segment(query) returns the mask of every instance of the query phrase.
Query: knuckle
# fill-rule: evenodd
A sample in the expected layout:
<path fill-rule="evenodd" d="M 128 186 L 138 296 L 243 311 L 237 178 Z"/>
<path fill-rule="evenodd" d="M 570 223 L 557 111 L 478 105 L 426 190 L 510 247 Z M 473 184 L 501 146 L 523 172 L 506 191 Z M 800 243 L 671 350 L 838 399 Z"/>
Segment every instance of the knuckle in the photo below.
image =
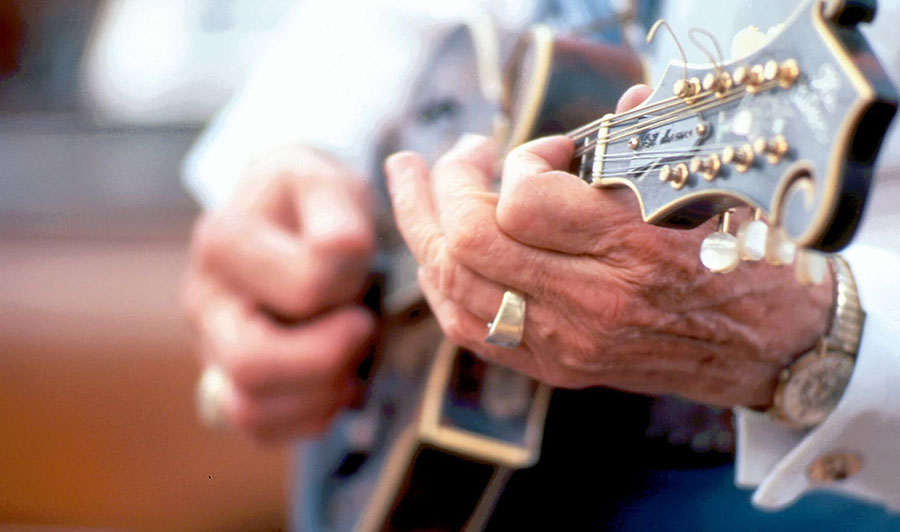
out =
<path fill-rule="evenodd" d="M 466 346 L 470 344 L 469 339 L 465 333 L 462 323 L 461 317 L 458 311 L 454 309 L 442 314 L 439 320 L 444 335 L 454 344 Z"/>
<path fill-rule="evenodd" d="M 325 352 L 335 361 L 335 365 L 339 370 L 344 364 L 352 363 L 355 359 L 355 354 L 359 353 L 368 346 L 375 329 L 375 319 L 371 311 L 362 307 L 355 306 L 349 308 L 336 325 L 334 334 L 328 334 L 333 338 Z"/>
<path fill-rule="evenodd" d="M 484 227 L 476 222 L 474 217 L 463 216 L 455 223 L 448 224 L 450 228 L 447 232 L 447 249 L 451 256 L 456 257 L 464 257 L 471 254 L 481 252 L 485 248 Z"/>
<path fill-rule="evenodd" d="M 375 331 L 376 325 L 376 320 L 372 311 L 364 307 L 358 307 L 353 310 L 352 320 L 349 329 L 351 335 L 351 347 L 358 348 L 367 345 L 369 340 Z"/>
<path fill-rule="evenodd" d="M 365 222 L 359 223 L 347 223 L 332 231 L 310 235 L 311 245 L 320 255 L 349 260 L 358 260 L 370 257 L 375 252 L 375 238 L 371 226 Z"/>
<path fill-rule="evenodd" d="M 287 313 L 288 317 L 303 316 L 318 302 L 322 300 L 327 284 L 324 279 L 320 281 L 316 279 L 310 281 L 306 276 L 313 272 L 307 272 L 301 273 L 294 269 L 294 275 L 285 276 L 281 289 L 277 295 L 277 303 L 280 311 Z"/>
<path fill-rule="evenodd" d="M 530 182 L 517 182 L 509 186 L 508 193 L 505 189 L 499 200 L 496 214 L 498 225 L 502 231 L 510 235 L 518 235 L 533 230 L 535 225 L 541 221 L 541 216 L 535 216 L 535 210 L 531 208 L 527 199 L 529 193 L 522 188 L 533 188 Z"/>
<path fill-rule="evenodd" d="M 461 266 L 455 261 L 447 257 L 436 266 L 437 274 L 438 290 L 443 294 L 447 296 L 452 300 L 457 300 L 456 296 L 460 282 Z"/>
<path fill-rule="evenodd" d="M 218 350 L 215 355 L 221 364 L 223 369 L 237 387 L 247 389 L 261 387 L 266 376 L 266 365 L 268 361 L 260 341 L 252 334 L 246 334 L 234 342 L 230 342 Z"/>

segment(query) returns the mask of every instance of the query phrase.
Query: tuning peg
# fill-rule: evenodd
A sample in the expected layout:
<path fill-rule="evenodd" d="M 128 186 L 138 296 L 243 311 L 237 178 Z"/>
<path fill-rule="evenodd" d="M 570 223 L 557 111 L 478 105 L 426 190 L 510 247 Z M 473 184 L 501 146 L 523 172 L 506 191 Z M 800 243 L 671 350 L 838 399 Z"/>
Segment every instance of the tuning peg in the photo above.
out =
<path fill-rule="evenodd" d="M 675 190 L 680 190 L 686 183 L 690 173 L 688 167 L 685 163 L 679 163 L 673 167 L 670 165 L 665 165 L 660 169 L 659 178 L 661 182 L 669 182 Z"/>
<path fill-rule="evenodd" d="M 720 217 L 718 230 L 704 238 L 700 251 L 700 261 L 711 273 L 726 273 L 732 271 L 740 261 L 737 248 L 737 238 L 728 232 L 730 221 L 730 212 L 726 212 Z"/>
<path fill-rule="evenodd" d="M 784 89 L 789 89 L 800 76 L 800 70 L 799 65 L 796 60 L 791 58 L 784 61 L 780 64 L 777 78 L 780 87 Z"/>
<path fill-rule="evenodd" d="M 801 249 L 797 251 L 796 257 L 795 272 L 797 280 L 802 284 L 808 285 L 819 284 L 823 281 L 828 267 L 827 263 L 827 259 L 824 254 L 808 249 Z"/>
<path fill-rule="evenodd" d="M 755 140 L 753 144 L 753 149 L 755 153 L 761 156 L 765 155 L 771 164 L 777 164 L 788 151 L 789 147 L 788 143 L 783 135 L 778 135 L 768 141 L 762 137 Z"/>
<path fill-rule="evenodd" d="M 737 171 L 743 173 L 747 171 L 754 161 L 754 152 L 752 148 L 748 143 L 738 148 L 732 146 L 728 146 L 723 149 L 722 156 L 722 161 L 726 164 L 734 164 Z"/>
<path fill-rule="evenodd" d="M 746 220 L 739 228 L 737 234 L 737 247 L 739 256 L 742 260 L 757 261 L 765 257 L 766 253 L 769 229 L 768 225 L 762 219 Z"/>
<path fill-rule="evenodd" d="M 734 72 L 732 77 L 735 85 L 745 85 L 748 92 L 754 93 L 758 90 L 765 79 L 765 71 L 763 65 L 756 64 L 750 67 L 742 66 L 738 67 Z"/>
<path fill-rule="evenodd" d="M 694 173 L 700 173 L 706 181 L 713 181 L 717 176 L 721 167 L 721 161 L 718 155 L 714 154 L 706 158 L 700 157 L 698 156 L 691 159 L 690 166 L 690 171 Z"/>
<path fill-rule="evenodd" d="M 705 90 L 714 92 L 719 97 L 725 96 L 728 90 L 732 87 L 733 83 L 732 77 L 726 72 L 722 71 L 717 73 L 709 73 L 704 77 L 702 85 Z"/>
<path fill-rule="evenodd" d="M 779 227 L 769 231 L 766 246 L 765 260 L 774 265 L 783 265 L 793 263 L 796 253 L 796 246 L 787 236 L 783 229 Z"/>
<path fill-rule="evenodd" d="M 697 95 L 701 92 L 702 86 L 701 81 L 696 76 L 687 80 L 683 79 L 677 81 L 674 86 L 673 91 L 674 95 L 684 99 L 690 98 Z"/>

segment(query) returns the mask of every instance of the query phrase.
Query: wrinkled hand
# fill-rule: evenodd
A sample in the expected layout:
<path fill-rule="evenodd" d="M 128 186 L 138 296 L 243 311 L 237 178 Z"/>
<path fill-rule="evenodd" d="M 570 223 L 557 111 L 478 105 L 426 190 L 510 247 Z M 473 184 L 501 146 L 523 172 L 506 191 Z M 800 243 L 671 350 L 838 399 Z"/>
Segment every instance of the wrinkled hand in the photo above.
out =
<path fill-rule="evenodd" d="M 506 157 L 499 196 L 491 187 L 496 152 L 487 140 L 469 136 L 429 169 L 418 155 L 407 153 L 394 154 L 386 163 L 397 225 L 420 265 L 419 283 L 449 339 L 491 360 L 560 387 L 606 386 L 637 393 L 674 394 L 711 404 L 765 406 L 770 401 L 778 372 L 795 356 L 812 347 L 825 328 L 831 301 L 829 282 L 815 288 L 798 285 L 790 268 L 776 268 L 763 263 L 746 263 L 728 275 L 709 274 L 699 263 L 698 252 L 702 239 L 716 228 L 710 223 L 689 232 L 644 225 L 635 196 L 627 189 L 594 189 L 566 171 L 575 146 L 565 137 L 543 138 L 520 147 Z M 508 287 L 526 294 L 527 306 L 523 343 L 515 350 L 485 344 L 486 323 L 492 320 Z M 620 112 L 647 98 L 647 87 L 635 87 L 623 96 Z"/>
<path fill-rule="evenodd" d="M 358 303 L 368 273 L 374 245 L 370 200 L 364 183 L 338 162 L 312 150 L 300 148 L 273 155 L 263 167 L 256 167 L 229 204 L 199 218 L 191 243 L 192 258 L 183 291 L 184 309 L 199 339 L 204 365 L 221 369 L 228 378 L 218 410 L 228 424 L 263 442 L 276 442 L 292 437 L 319 433 L 326 429 L 334 414 L 360 391 L 354 370 L 365 353 L 375 325 L 372 314 Z"/>

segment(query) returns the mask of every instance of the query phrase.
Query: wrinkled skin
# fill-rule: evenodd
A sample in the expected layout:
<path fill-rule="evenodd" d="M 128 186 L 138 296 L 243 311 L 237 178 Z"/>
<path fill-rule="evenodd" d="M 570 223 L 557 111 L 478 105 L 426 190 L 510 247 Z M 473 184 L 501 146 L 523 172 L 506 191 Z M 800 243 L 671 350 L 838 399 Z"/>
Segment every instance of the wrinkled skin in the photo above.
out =
<path fill-rule="evenodd" d="M 265 167 L 255 167 L 229 204 L 202 216 L 197 222 L 191 244 L 192 258 L 183 289 L 183 307 L 198 337 L 204 365 L 221 367 L 230 383 L 221 405 L 225 423 L 264 443 L 280 442 L 298 436 L 315 435 L 326 430 L 335 414 L 358 396 L 360 386 L 354 371 L 367 352 L 375 326 L 374 315 L 359 303 L 375 245 L 371 201 L 365 182 L 335 160 L 307 148 L 292 148 L 267 156 Z"/>
<path fill-rule="evenodd" d="M 497 154 L 489 140 L 467 136 L 430 169 L 416 153 L 397 153 L 386 161 L 389 188 L 399 229 L 420 265 L 419 282 L 445 333 L 451 340 L 489 359 L 557 386 L 578 388 L 599 385 L 645 394 L 672 394 L 714 405 L 769 406 L 779 370 L 814 345 L 826 328 L 832 297 L 830 278 L 818 286 L 802 286 L 795 281 L 792 268 L 745 262 L 727 276 L 708 273 L 698 262 L 700 241 L 715 229 L 715 220 L 689 232 L 644 225 L 635 196 L 627 189 L 594 189 L 566 171 L 575 145 L 565 137 L 542 138 L 517 148 L 504 161 L 500 194 L 492 186 Z M 526 294 L 527 308 L 523 343 L 515 350 L 485 344 L 486 323 L 492 320 L 508 287 Z M 618 111 L 634 107 L 650 93 L 646 87 L 637 86 L 623 95 Z"/>

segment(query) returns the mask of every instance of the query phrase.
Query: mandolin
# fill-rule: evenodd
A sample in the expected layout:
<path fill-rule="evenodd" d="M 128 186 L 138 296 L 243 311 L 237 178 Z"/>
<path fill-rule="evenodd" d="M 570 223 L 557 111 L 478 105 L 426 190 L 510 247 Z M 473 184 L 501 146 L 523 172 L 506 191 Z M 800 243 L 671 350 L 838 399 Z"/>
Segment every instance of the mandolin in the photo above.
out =
<path fill-rule="evenodd" d="M 675 228 L 690 228 L 739 207 L 749 207 L 767 230 L 763 253 L 757 255 L 750 239 L 730 238 L 736 258 L 789 262 L 780 252 L 788 244 L 801 250 L 833 252 L 849 243 L 862 213 L 880 143 L 897 107 L 897 95 L 856 26 L 874 17 L 874 2 L 806 0 L 773 38 L 763 46 L 727 63 L 712 56 L 708 64 L 671 63 L 648 101 L 621 115 L 606 114 L 622 91 L 642 77 L 642 68 L 634 55 L 623 49 L 553 37 L 539 28 L 520 41 L 510 61 L 500 130 L 511 146 L 534 136 L 565 131 L 591 117 L 602 117 L 567 133 L 579 143 L 573 168 L 581 179 L 598 188 L 627 186 L 637 194 L 644 222 Z M 503 368 L 484 363 L 474 355 L 440 340 L 440 331 L 414 286 L 414 267 L 407 253 L 392 253 L 383 306 L 383 334 L 379 342 L 366 400 L 359 408 L 342 416 L 328 435 L 309 445 L 301 460 L 302 501 L 293 525 L 307 531 L 476 530 L 483 528 L 511 472 L 537 463 L 550 388 Z M 717 272 L 733 268 L 716 263 Z"/>

